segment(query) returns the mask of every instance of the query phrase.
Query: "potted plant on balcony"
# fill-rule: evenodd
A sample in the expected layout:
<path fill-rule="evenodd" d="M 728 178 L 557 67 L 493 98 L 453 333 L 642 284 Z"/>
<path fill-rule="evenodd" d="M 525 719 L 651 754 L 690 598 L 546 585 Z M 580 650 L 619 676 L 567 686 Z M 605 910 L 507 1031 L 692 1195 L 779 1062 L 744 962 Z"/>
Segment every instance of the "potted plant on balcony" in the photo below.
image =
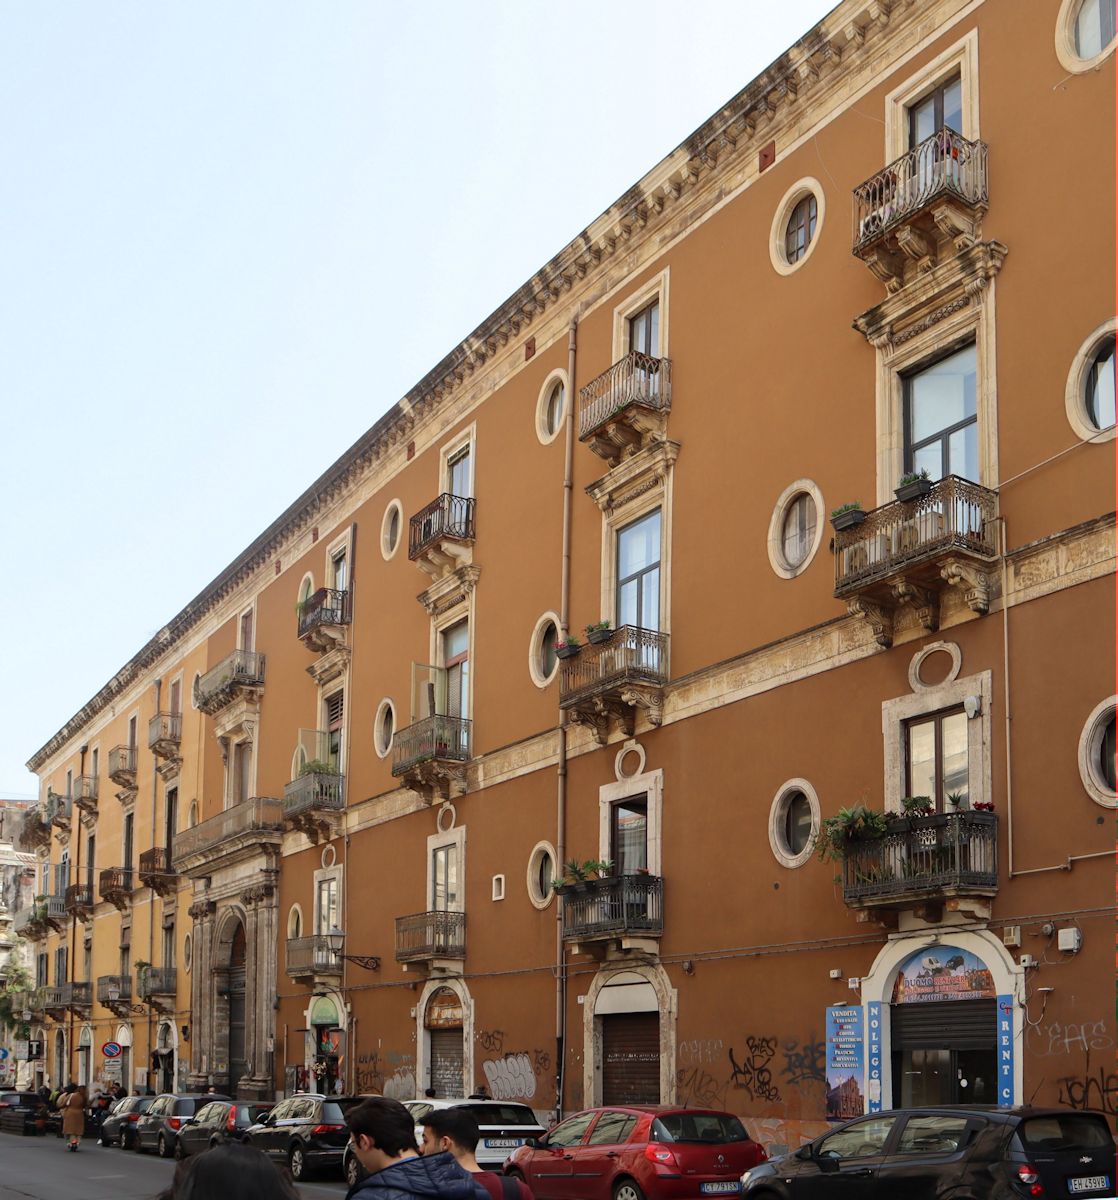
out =
<path fill-rule="evenodd" d="M 581 893 L 590 890 L 595 878 L 609 880 L 613 878 L 610 874 L 613 865 L 609 862 L 602 860 L 588 860 L 582 861 L 571 859 L 564 864 L 564 873 L 562 878 L 553 881 L 552 888 L 558 894 Z"/>
<path fill-rule="evenodd" d="M 329 763 L 322 760 L 313 759 L 307 761 L 300 767 L 299 774 L 300 778 L 312 774 L 330 774 L 335 773 L 333 768 Z"/>
<path fill-rule="evenodd" d="M 927 470 L 923 469 L 918 472 L 908 473 L 901 477 L 895 489 L 895 495 L 899 501 L 911 502 L 929 493 L 934 486 Z"/>
<path fill-rule="evenodd" d="M 992 825 L 995 820 L 993 800 L 976 800 L 971 803 L 970 824 Z"/>
<path fill-rule="evenodd" d="M 902 797 L 900 801 L 900 816 L 892 815 L 888 822 L 889 833 L 903 833 L 915 828 L 930 827 L 936 823 L 931 820 L 935 815 L 935 805 L 931 797 L 924 795 Z"/>
<path fill-rule="evenodd" d="M 556 647 L 556 654 L 559 659 L 567 659 L 578 655 L 582 647 L 578 639 L 572 635 L 568 635 L 568 637 L 564 640 L 557 642 Z"/>
<path fill-rule="evenodd" d="M 831 521 L 833 529 L 837 532 L 860 525 L 866 518 L 866 514 L 858 500 L 841 505 L 831 511 Z"/>
<path fill-rule="evenodd" d="M 603 620 L 596 623 L 589 624 L 584 628 L 588 639 L 592 644 L 601 644 L 609 641 L 612 634 L 612 629 L 611 622 L 607 620 Z"/>
<path fill-rule="evenodd" d="M 884 813 L 861 805 L 840 808 L 838 813 L 824 819 L 817 840 L 818 854 L 823 862 L 844 860 L 853 844 L 882 840 L 889 831 L 887 818 Z"/>

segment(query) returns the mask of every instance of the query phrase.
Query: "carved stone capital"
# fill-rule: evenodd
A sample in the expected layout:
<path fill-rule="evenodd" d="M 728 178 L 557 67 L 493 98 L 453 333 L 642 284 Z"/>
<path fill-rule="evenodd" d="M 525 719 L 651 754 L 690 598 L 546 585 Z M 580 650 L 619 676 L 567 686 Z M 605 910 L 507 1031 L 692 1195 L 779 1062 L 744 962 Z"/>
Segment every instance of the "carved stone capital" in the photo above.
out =
<path fill-rule="evenodd" d="M 608 517 L 638 497 L 651 491 L 664 489 L 680 450 L 679 443 L 667 440 L 657 440 L 646 445 L 631 457 L 625 459 L 604 476 L 587 487 L 587 493 Z"/>
<path fill-rule="evenodd" d="M 940 572 L 943 579 L 950 585 L 962 589 L 964 601 L 972 611 L 983 614 L 988 612 L 990 603 L 991 585 L 990 573 L 970 561 L 950 557 L 943 565 Z"/>
<path fill-rule="evenodd" d="M 350 648 L 346 644 L 339 643 L 318 658 L 311 665 L 306 668 L 307 672 L 320 687 L 341 676 L 347 668 L 350 660 L 351 654 Z"/>
<path fill-rule="evenodd" d="M 891 610 L 864 597 L 853 597 L 846 602 L 849 614 L 864 618 L 869 624 L 876 642 L 884 648 L 890 648 L 893 640 L 893 614 Z"/>
<path fill-rule="evenodd" d="M 216 903 L 211 900 L 197 900 L 188 908 L 188 913 L 195 922 L 200 923 L 204 922 L 212 917 L 216 911 Z"/>
<path fill-rule="evenodd" d="M 448 611 L 457 605 L 466 601 L 475 588 L 481 572 L 481 566 L 470 563 L 458 567 L 435 581 L 429 588 L 417 595 L 417 599 L 423 606 L 430 616 L 437 617 Z"/>
<path fill-rule="evenodd" d="M 271 900 L 275 891 L 274 885 L 270 883 L 262 883 L 243 890 L 240 897 L 242 903 L 249 908 L 260 906 Z"/>

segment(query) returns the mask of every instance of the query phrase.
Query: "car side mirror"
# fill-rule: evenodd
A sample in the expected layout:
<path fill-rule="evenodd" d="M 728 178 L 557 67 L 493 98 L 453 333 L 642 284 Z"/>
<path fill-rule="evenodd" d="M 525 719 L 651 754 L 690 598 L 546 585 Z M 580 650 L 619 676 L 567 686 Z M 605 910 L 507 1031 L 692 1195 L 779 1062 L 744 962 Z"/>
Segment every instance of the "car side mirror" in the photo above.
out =
<path fill-rule="evenodd" d="M 183 1126 L 195 1124 L 197 1119 L 193 1116 L 182 1118 L 182 1124 Z"/>
<path fill-rule="evenodd" d="M 529 1137 L 525 1139 L 525 1145 L 530 1148 L 535 1149 L 541 1148 L 543 1144 L 540 1138 L 533 1137 Z"/>
<path fill-rule="evenodd" d="M 814 1156 L 814 1148 L 812 1143 L 807 1143 L 799 1148 L 794 1155 L 795 1158 L 802 1161 L 810 1161 Z"/>

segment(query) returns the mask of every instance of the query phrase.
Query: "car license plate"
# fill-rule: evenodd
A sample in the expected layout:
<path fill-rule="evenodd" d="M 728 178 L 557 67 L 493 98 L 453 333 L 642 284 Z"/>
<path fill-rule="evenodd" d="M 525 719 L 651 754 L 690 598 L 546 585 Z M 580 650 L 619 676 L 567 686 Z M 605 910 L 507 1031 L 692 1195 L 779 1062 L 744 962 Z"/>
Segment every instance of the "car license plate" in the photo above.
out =
<path fill-rule="evenodd" d="M 1101 1176 L 1093 1176 L 1073 1177 L 1068 1179 L 1068 1191 L 1073 1194 L 1108 1188 L 1109 1176 Z"/>
<path fill-rule="evenodd" d="M 493 1149 L 512 1149 L 516 1148 L 522 1144 L 522 1140 L 514 1138 L 485 1138 L 485 1147 Z"/>
<path fill-rule="evenodd" d="M 729 1181 L 707 1182 L 700 1184 L 700 1191 L 704 1194 L 728 1194 L 737 1195 L 740 1191 L 740 1183 L 734 1179 Z"/>

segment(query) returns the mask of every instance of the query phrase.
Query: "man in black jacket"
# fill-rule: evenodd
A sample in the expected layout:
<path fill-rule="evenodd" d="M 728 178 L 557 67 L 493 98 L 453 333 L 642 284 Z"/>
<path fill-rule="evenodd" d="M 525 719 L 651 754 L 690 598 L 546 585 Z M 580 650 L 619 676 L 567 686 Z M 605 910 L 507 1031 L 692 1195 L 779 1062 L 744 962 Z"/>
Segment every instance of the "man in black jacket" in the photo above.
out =
<path fill-rule="evenodd" d="M 383 1097 L 373 1097 L 349 1109 L 346 1118 L 354 1153 L 370 1175 L 352 1186 L 346 1200 L 411 1200 L 438 1197 L 448 1200 L 489 1200 L 487 1192 L 445 1151 L 431 1156 L 419 1157 L 415 1142 L 415 1125 L 412 1116 L 399 1101 Z"/>

